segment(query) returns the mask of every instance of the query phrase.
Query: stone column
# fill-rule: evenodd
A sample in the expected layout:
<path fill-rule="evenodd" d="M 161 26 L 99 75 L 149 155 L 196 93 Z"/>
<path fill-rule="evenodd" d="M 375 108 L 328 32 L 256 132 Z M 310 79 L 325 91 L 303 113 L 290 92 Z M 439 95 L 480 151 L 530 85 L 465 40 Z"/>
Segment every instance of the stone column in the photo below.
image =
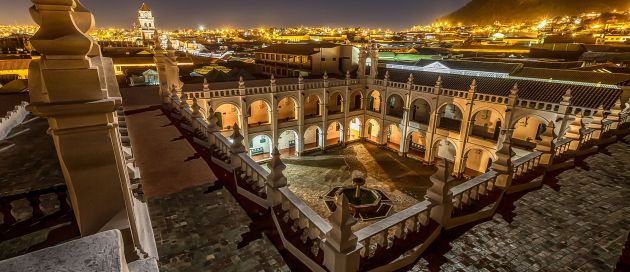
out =
<path fill-rule="evenodd" d="M 231 165 L 234 169 L 235 169 L 241 166 L 241 161 L 239 157 L 239 154 L 243 153 L 247 153 L 247 149 L 243 144 L 244 137 L 241 133 L 237 122 L 236 124 L 235 122 L 233 130 L 233 134 L 231 136 L 232 143 L 230 147 Z"/>
<path fill-rule="evenodd" d="M 565 137 L 571 140 L 571 142 L 569 145 L 568 150 L 573 151 L 577 151 L 580 147 L 580 140 L 581 142 L 583 136 L 582 127 L 583 126 L 582 121 L 582 116 L 581 112 L 576 115 L 574 121 L 569 125 L 569 129 L 566 134 Z"/>
<path fill-rule="evenodd" d="M 497 159 L 492 165 L 492 169 L 498 173 L 496 180 L 496 186 L 504 189 L 508 188 L 511 184 L 514 171 L 513 166 L 512 159 L 511 161 L 512 153 L 511 141 L 513 129 L 508 129 L 503 132 L 505 134 L 503 143 L 501 148 L 496 152 Z"/>
<path fill-rule="evenodd" d="M 431 210 L 430 217 L 444 227 L 448 225 L 453 208 L 453 196 L 449 184 L 454 180 L 450 174 L 450 169 L 448 169 L 448 161 L 445 159 L 441 159 L 437 164 L 437 170 L 430 178 L 432 185 L 427 191 L 425 198 L 435 205 Z"/>
<path fill-rule="evenodd" d="M 387 114 L 388 104 L 387 106 L 388 88 L 388 83 L 390 79 L 389 71 L 386 71 L 386 72 L 384 76 L 384 89 L 381 93 L 380 110 L 380 114 L 381 114 L 379 122 L 380 129 L 379 138 L 379 145 L 383 145 L 387 144 L 385 136 L 385 119 Z"/>
<path fill-rule="evenodd" d="M 272 155 L 271 161 L 268 162 L 268 166 L 270 170 L 267 180 L 266 187 L 267 185 L 267 199 L 271 208 L 282 203 L 282 198 L 281 193 L 277 190 L 288 185 L 287 179 L 282 172 L 286 169 L 286 165 L 281 161 L 280 157 L 280 153 L 276 145 L 273 150 Z"/>
<path fill-rule="evenodd" d="M 297 95 L 298 99 L 297 98 L 298 108 L 298 140 L 296 143 L 296 151 L 298 156 L 301 156 L 304 149 L 304 136 L 305 124 L 304 126 L 305 120 L 304 107 L 305 103 L 304 98 L 304 83 L 302 77 L 300 73 L 298 80 L 298 91 Z"/>
<path fill-rule="evenodd" d="M 471 123 L 473 122 L 472 117 L 472 111 L 474 106 L 476 89 L 476 81 L 477 80 L 473 79 L 466 97 L 467 105 L 468 106 L 463 113 L 462 119 L 462 123 L 460 127 L 460 133 L 459 140 L 460 144 L 457 148 L 454 169 L 457 176 L 461 176 L 465 170 L 467 154 L 464 154 L 465 149 L 469 136 L 471 127 L 472 127 Z"/>
<path fill-rule="evenodd" d="M 571 114 L 570 110 L 572 95 L 572 91 L 571 90 L 567 90 L 563 96 L 557 113 L 558 115 L 561 119 L 561 123 L 559 131 L 559 138 L 561 138 L 566 136 L 562 134 L 568 124 L 569 119 Z"/>
<path fill-rule="evenodd" d="M 540 160 L 540 165 L 544 165 L 548 166 L 552 164 L 555 154 L 555 144 L 554 140 L 557 138 L 554 130 L 555 126 L 553 121 L 550 121 L 541 137 L 541 140 L 537 141 L 537 145 L 535 149 L 543 153 Z"/>
<path fill-rule="evenodd" d="M 376 78 L 377 80 L 378 72 L 378 63 L 379 65 L 378 52 L 379 52 L 377 44 L 372 44 L 371 42 L 369 47 L 370 53 L 371 62 L 370 71 L 370 79 L 371 79 L 373 83 Z"/>
<path fill-rule="evenodd" d="M 220 131 L 221 129 L 218 125 L 218 120 L 215 115 L 215 113 L 211 105 L 209 105 L 208 115 L 207 119 L 208 125 L 207 133 L 208 132 L 207 138 L 210 145 L 211 146 L 212 146 L 216 145 L 216 139 L 213 134 Z"/>
<path fill-rule="evenodd" d="M 357 77 L 360 79 L 365 79 L 366 75 L 366 69 L 367 53 L 364 48 L 359 48 L 359 59 L 358 64 Z"/>
<path fill-rule="evenodd" d="M 325 152 L 327 142 L 328 118 L 328 98 L 329 100 L 328 93 L 328 76 L 326 71 L 325 71 L 323 76 L 324 88 L 323 95 L 323 99 L 320 110 L 322 115 L 322 143 L 321 150 Z"/>
<path fill-rule="evenodd" d="M 94 26 L 93 16 L 77 1 L 41 0 L 33 0 L 34 5 L 30 10 L 33 19 L 40 27 L 31 40 L 33 47 L 42 55 L 41 59 L 33 61 L 29 67 L 30 111 L 37 116 L 47 118 L 50 127 L 49 132 L 53 140 L 60 163 L 77 223 L 82 236 L 90 235 L 103 231 L 117 228 L 129 233 L 132 240 L 128 242 L 131 247 L 135 247 L 136 252 L 127 252 L 127 256 L 151 254 L 156 253 L 150 221 L 138 213 L 142 213 L 133 196 L 121 142 L 116 111 L 121 106 L 122 100 L 114 87 L 109 85 L 99 73 L 99 69 L 111 69 L 89 58 L 88 54 L 100 55 L 92 50 L 95 43 L 86 33 Z M 115 73 L 110 71 L 102 75 Z"/>
<path fill-rule="evenodd" d="M 329 271 L 334 272 L 353 272 L 359 270 L 360 260 L 360 251 L 361 247 L 356 236 L 352 230 L 352 226 L 356 224 L 357 220 L 349 213 L 349 202 L 345 195 L 337 196 L 336 203 L 336 211 L 330 215 L 328 219 L 332 226 L 332 228 L 325 236 L 323 251 L 324 251 L 324 264 Z"/>
<path fill-rule="evenodd" d="M 424 161 L 425 164 L 433 164 L 433 159 L 434 155 L 433 144 L 434 137 L 436 130 L 439 117 L 439 99 L 441 91 L 442 84 L 441 75 L 437 80 L 434 89 L 433 93 L 435 96 L 435 100 L 434 109 L 431 114 L 428 126 L 426 137 L 426 143 L 425 149 L 426 149 Z"/>

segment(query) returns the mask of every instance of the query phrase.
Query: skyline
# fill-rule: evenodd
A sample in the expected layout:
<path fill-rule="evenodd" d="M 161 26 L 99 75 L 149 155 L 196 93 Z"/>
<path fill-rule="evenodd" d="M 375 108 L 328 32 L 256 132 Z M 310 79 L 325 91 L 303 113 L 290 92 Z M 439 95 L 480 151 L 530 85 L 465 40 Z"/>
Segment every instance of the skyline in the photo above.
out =
<path fill-rule="evenodd" d="M 413 3 L 403 0 L 393 0 L 386 3 L 374 0 L 367 0 L 359 4 L 346 1 L 322 0 L 316 3 L 284 0 L 275 0 L 269 3 L 251 0 L 238 0 L 220 4 L 190 0 L 179 0 L 175 6 L 170 0 L 147 0 L 146 2 L 153 11 L 158 28 L 169 29 L 194 28 L 201 26 L 212 28 L 234 27 L 239 28 L 307 26 L 356 26 L 397 30 L 407 29 L 414 25 L 427 24 L 458 9 L 470 0 L 447 0 L 434 3 L 430 0 L 418 0 Z M 113 0 L 108 1 L 82 0 L 83 5 L 94 12 L 97 23 L 96 27 L 131 27 L 135 21 L 137 9 L 143 1 Z M 14 1 L 2 4 L 7 12 L 0 20 L 0 24 L 34 24 L 26 10 L 33 4 L 29 1 Z"/>

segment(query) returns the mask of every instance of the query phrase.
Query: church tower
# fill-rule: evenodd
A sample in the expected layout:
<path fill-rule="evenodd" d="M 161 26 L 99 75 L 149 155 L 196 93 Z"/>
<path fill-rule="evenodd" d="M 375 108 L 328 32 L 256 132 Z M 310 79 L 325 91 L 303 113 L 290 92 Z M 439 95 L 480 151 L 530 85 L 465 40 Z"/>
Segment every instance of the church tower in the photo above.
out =
<path fill-rule="evenodd" d="M 155 20 L 150 9 L 144 2 L 138 10 L 138 23 L 139 29 L 144 40 L 152 40 L 156 29 L 155 24 Z"/>

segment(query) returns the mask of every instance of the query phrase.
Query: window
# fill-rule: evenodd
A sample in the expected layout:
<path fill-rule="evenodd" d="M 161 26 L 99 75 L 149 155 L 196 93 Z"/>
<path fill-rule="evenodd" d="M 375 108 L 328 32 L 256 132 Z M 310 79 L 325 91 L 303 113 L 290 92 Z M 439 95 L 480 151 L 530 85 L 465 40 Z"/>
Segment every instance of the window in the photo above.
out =
<path fill-rule="evenodd" d="M 336 61 L 337 59 L 336 58 L 332 58 L 332 61 Z"/>
<path fill-rule="evenodd" d="M 324 62 L 326 61 L 326 58 L 321 58 L 321 61 Z"/>

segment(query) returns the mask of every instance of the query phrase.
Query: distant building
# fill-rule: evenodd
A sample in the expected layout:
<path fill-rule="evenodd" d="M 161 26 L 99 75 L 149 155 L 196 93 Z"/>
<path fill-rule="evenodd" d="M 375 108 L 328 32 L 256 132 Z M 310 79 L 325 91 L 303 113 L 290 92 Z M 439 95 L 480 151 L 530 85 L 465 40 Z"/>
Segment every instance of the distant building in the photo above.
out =
<path fill-rule="evenodd" d="M 302 44 L 277 44 L 255 51 L 256 69 L 258 73 L 283 77 L 295 77 L 302 74 L 302 76 L 321 75 L 325 72 L 332 74 L 343 75 L 346 71 L 355 69 L 358 62 L 358 49 L 350 45 L 343 45 L 328 43 L 306 43 Z"/>
<path fill-rule="evenodd" d="M 155 20 L 150 9 L 146 3 L 143 3 L 138 11 L 138 26 L 144 40 L 151 40 L 156 30 L 155 24 Z"/>

